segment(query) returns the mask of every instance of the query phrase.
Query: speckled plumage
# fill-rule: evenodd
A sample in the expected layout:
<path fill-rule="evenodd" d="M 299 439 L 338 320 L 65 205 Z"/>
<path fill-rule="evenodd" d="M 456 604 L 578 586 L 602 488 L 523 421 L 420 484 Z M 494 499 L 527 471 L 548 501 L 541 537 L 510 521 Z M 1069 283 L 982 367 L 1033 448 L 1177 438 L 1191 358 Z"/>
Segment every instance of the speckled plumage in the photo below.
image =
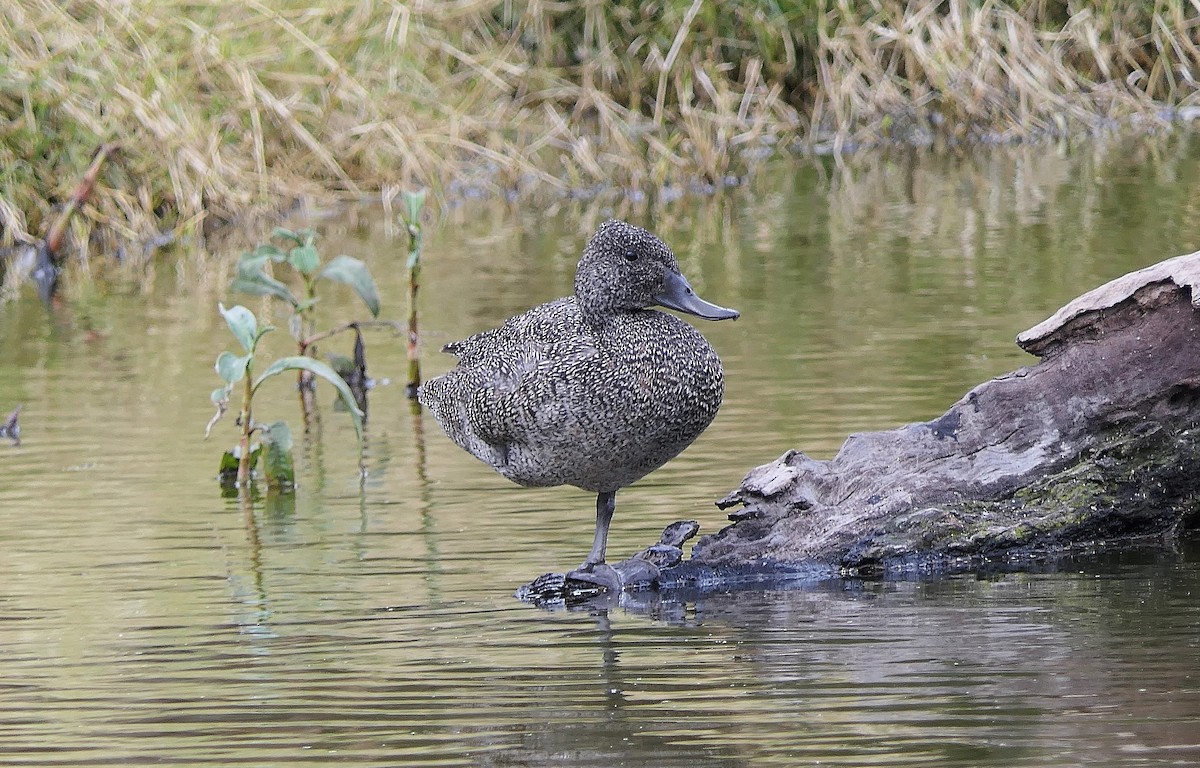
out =
<path fill-rule="evenodd" d="M 695 302 L 714 319 L 737 315 L 699 300 L 683 280 L 673 253 L 652 233 L 619 221 L 608 221 L 591 238 L 576 272 L 575 295 L 549 302 L 507 320 L 503 326 L 445 346 L 445 351 L 458 355 L 458 367 L 423 384 L 418 396 L 452 440 L 511 480 L 524 486 L 570 485 L 607 495 L 640 479 L 682 451 L 699 436 L 716 415 L 723 393 L 723 370 L 717 355 L 699 332 L 677 317 L 647 307 L 664 301 L 664 280 L 686 289 L 686 302 Z"/>

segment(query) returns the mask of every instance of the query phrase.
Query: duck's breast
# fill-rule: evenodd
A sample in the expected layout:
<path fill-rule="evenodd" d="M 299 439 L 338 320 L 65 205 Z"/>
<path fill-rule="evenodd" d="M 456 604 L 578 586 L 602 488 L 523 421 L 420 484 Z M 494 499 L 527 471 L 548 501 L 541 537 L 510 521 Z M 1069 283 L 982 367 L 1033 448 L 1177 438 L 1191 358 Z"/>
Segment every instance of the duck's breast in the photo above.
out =
<path fill-rule="evenodd" d="M 638 480 L 681 452 L 702 433 L 717 413 L 723 393 L 723 373 L 719 359 L 705 339 L 687 323 L 665 313 L 648 311 L 622 315 L 590 338 L 594 353 L 531 375 L 512 399 L 531 407 L 525 411 L 508 452 L 509 478 L 532 485 L 568 484 L 595 491 L 617 490 Z"/>

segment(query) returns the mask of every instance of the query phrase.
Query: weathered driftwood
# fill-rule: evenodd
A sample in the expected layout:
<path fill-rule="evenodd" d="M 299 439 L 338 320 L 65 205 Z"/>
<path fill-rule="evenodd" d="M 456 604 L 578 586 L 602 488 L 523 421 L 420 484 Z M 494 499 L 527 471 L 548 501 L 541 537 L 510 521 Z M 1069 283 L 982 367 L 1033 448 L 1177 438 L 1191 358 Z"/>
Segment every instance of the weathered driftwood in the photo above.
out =
<path fill-rule="evenodd" d="M 1025 558 L 1058 549 L 1175 533 L 1196 522 L 1200 507 L 1200 310 L 1200 252 L 1126 275 L 1074 300 L 1048 320 L 1018 336 L 1018 343 L 1042 361 L 978 386 L 936 420 L 884 432 L 852 436 L 831 461 L 815 461 L 795 452 L 752 472 L 720 506 L 742 505 L 739 523 L 697 543 L 692 559 L 714 565 L 763 559 L 786 562 L 813 560 L 834 565 L 842 572 L 871 573 L 965 566 L 1000 557 Z"/>
<path fill-rule="evenodd" d="M 794 450 L 752 472 L 717 506 L 736 509 L 731 526 L 697 541 L 690 560 L 649 571 L 618 564 L 627 588 L 728 584 L 735 580 L 835 576 L 896 576 L 925 571 L 948 571 L 1025 562 L 1083 548 L 1172 537 L 1200 525 L 1200 255 L 1198 251 L 1128 274 L 1074 300 L 1051 318 L 1018 336 L 1018 345 L 1041 358 L 1039 362 L 977 386 L 936 420 L 850 437 L 834 458 L 821 462 Z"/>

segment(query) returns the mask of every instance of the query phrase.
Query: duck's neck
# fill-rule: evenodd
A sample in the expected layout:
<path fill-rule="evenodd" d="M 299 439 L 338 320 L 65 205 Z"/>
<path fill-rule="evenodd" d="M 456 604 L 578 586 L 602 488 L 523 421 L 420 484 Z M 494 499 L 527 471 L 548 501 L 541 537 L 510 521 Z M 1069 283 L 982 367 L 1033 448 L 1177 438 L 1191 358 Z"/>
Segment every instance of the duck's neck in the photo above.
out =
<path fill-rule="evenodd" d="M 612 311 L 614 310 L 599 311 L 593 306 L 577 301 L 580 314 L 587 325 L 594 330 L 599 330 L 604 328 L 611 324 L 618 315 L 626 314 L 626 312 L 621 310 Z"/>
<path fill-rule="evenodd" d="M 619 306 L 618 298 L 612 291 L 608 290 L 606 281 L 576 279 L 575 284 L 575 299 L 581 315 L 586 323 L 593 328 L 601 328 L 608 324 L 616 315 L 625 313 L 631 310 Z"/>

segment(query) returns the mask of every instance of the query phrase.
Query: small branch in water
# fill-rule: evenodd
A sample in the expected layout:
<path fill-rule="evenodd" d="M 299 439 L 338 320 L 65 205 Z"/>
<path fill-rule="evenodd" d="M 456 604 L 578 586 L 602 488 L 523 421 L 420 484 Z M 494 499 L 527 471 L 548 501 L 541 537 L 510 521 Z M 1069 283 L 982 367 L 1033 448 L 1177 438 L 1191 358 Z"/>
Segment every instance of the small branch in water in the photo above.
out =
<path fill-rule="evenodd" d="M 331 366 L 347 385 L 363 415 L 365 421 L 368 409 L 367 392 L 371 383 L 367 374 L 365 345 L 363 335 L 357 324 L 351 324 L 355 334 L 355 341 L 352 359 L 337 355 L 330 355 L 330 362 Z"/>
<path fill-rule="evenodd" d="M 372 328 L 376 327 L 391 328 L 397 336 L 404 332 L 404 327 L 399 321 L 385 320 L 369 320 L 367 321 L 353 321 L 323 332 L 314 334 L 302 340 L 301 345 L 305 349 L 312 344 L 325 339 L 344 332 L 361 328 Z"/>
<path fill-rule="evenodd" d="M 49 231 L 44 241 L 39 244 L 37 251 L 37 262 L 33 272 L 33 278 L 43 301 L 48 304 L 53 300 L 57 290 L 61 259 L 60 253 L 69 221 L 75 213 L 90 197 L 94 189 L 100 169 L 106 159 L 118 149 L 119 145 L 115 143 L 107 143 L 100 146 L 95 153 L 88 169 Z"/>
<path fill-rule="evenodd" d="M 20 429 L 18 421 L 22 406 L 18 405 L 9 415 L 4 423 L 0 425 L 0 438 L 7 438 L 13 441 L 14 446 L 20 446 Z"/>

